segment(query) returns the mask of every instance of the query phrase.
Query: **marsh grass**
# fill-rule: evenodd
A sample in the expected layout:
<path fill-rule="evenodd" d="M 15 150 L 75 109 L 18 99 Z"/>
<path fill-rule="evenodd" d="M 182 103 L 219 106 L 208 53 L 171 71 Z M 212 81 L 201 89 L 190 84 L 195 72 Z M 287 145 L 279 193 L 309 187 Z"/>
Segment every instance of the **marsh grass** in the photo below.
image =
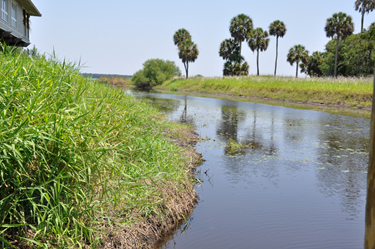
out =
<path fill-rule="evenodd" d="M 172 132 L 187 127 L 166 121 L 154 108 L 140 102 L 118 90 L 109 88 L 80 76 L 77 67 L 73 63 L 59 62 L 56 58 L 30 57 L 17 53 L 2 52 L 0 56 L 0 241 L 0 247 L 20 247 L 33 245 L 42 248 L 54 247 L 65 248 L 90 246 L 94 247 L 101 243 L 99 234 L 104 232 L 116 222 L 129 226 L 141 218 L 160 213 L 160 206 L 166 206 L 163 197 L 167 199 L 161 186 L 169 186 L 177 192 L 185 191 L 186 185 L 180 183 L 189 181 L 186 164 L 189 159 L 184 150 L 170 142 L 165 136 L 165 131 L 171 131 L 168 136 L 179 136 L 179 132 Z"/>
<path fill-rule="evenodd" d="M 367 78 L 349 78 L 345 77 L 333 78 L 300 78 L 264 76 L 248 76 L 246 77 L 227 77 L 205 78 L 198 78 L 185 80 L 181 79 L 175 79 L 164 83 L 161 88 L 175 91 L 179 90 L 203 92 L 211 93 L 226 94 L 242 96 L 267 98 L 288 100 L 306 102 L 311 102 L 366 107 L 371 106 L 372 96 L 372 91 L 373 87 L 371 77 Z"/>
<path fill-rule="evenodd" d="M 131 84 L 129 80 L 128 80 L 124 77 L 100 77 L 98 81 L 99 83 L 103 83 L 107 85 L 118 86 L 129 85 Z"/>

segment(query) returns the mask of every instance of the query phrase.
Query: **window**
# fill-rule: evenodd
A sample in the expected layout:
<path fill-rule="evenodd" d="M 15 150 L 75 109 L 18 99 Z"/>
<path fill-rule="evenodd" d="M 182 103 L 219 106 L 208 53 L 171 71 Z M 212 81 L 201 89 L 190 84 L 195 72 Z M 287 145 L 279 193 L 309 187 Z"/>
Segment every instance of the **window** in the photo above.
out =
<path fill-rule="evenodd" d="M 17 28 L 17 5 L 12 1 L 11 15 L 11 19 L 12 25 L 13 27 Z"/>
<path fill-rule="evenodd" d="M 6 21 L 7 23 L 8 21 L 8 3 L 7 1 L 9 0 L 1 0 L 2 2 L 1 10 L 2 14 L 2 19 Z"/>

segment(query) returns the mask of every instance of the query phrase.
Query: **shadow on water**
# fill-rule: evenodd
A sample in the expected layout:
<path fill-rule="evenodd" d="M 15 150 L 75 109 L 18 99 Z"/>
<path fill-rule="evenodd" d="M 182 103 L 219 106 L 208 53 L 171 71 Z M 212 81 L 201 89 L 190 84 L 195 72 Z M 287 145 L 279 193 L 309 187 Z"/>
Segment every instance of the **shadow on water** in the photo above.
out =
<path fill-rule="evenodd" d="M 177 230 L 161 248 L 341 248 L 362 248 L 364 235 L 364 218 L 369 138 L 369 119 L 327 113 L 308 110 L 301 110 L 262 104 L 197 97 L 156 93 L 140 93 L 128 92 L 139 98 L 145 99 L 167 115 L 169 119 L 180 122 L 194 124 L 197 131 L 203 139 L 196 146 L 197 151 L 202 153 L 206 161 L 197 171 L 197 176 L 202 182 L 195 187 L 201 199 L 189 220 Z M 225 153 L 231 143 L 231 147 L 239 146 L 240 153 Z"/>

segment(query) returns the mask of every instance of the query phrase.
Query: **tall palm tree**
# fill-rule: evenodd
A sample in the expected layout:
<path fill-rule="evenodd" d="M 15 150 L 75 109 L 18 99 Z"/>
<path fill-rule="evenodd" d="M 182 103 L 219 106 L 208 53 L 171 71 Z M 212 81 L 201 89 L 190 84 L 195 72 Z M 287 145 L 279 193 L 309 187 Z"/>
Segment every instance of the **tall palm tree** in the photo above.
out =
<path fill-rule="evenodd" d="M 174 42 L 174 46 L 175 45 L 179 46 L 182 41 L 187 40 L 191 40 L 191 36 L 189 32 L 186 29 L 182 28 L 178 30 L 177 30 L 174 35 L 173 38 Z"/>
<path fill-rule="evenodd" d="M 275 36 L 276 36 L 276 52 L 275 67 L 274 76 L 276 76 L 277 63 L 278 53 L 278 39 L 279 37 L 283 37 L 286 33 L 287 29 L 286 30 L 286 25 L 282 22 L 278 20 L 277 20 L 272 23 L 271 23 L 269 27 L 270 35 Z"/>
<path fill-rule="evenodd" d="M 248 37 L 248 44 L 250 48 L 254 53 L 255 49 L 257 52 L 257 74 L 259 77 L 259 51 L 266 51 L 268 47 L 270 39 L 268 37 L 269 35 L 267 31 L 263 31 L 263 29 L 261 28 L 257 28 L 250 33 Z"/>
<path fill-rule="evenodd" d="M 240 14 L 234 17 L 233 17 L 230 23 L 229 32 L 230 30 L 231 35 L 235 40 L 235 41 L 239 43 L 240 47 L 239 54 L 241 57 L 242 42 L 246 39 L 247 39 L 248 34 L 252 31 L 253 27 L 252 19 L 248 16 L 244 14 Z"/>
<path fill-rule="evenodd" d="M 308 50 L 305 49 L 305 47 L 299 44 L 300 45 L 296 45 L 290 49 L 288 54 L 287 56 L 287 60 L 292 66 L 296 61 L 296 78 L 298 78 L 298 71 L 299 63 L 301 62 L 305 64 L 307 63 L 308 57 Z"/>
<path fill-rule="evenodd" d="M 340 39 L 345 40 L 345 38 L 353 33 L 354 29 L 354 24 L 353 24 L 351 16 L 348 16 L 344 13 L 340 12 L 339 13 L 335 13 L 332 17 L 327 19 L 326 25 L 325 28 L 326 36 L 333 38 L 336 34 L 336 49 L 335 60 L 334 77 L 337 77 L 337 63 L 338 51 L 339 41 Z"/>
<path fill-rule="evenodd" d="M 186 73 L 186 79 L 188 79 L 188 74 L 189 62 L 193 62 L 197 59 L 199 52 L 195 43 L 189 40 L 185 40 L 181 42 L 179 46 L 179 58 L 183 60 L 182 61 L 184 65 Z"/>
<path fill-rule="evenodd" d="M 374 10 L 375 8 L 375 0 L 356 0 L 355 3 L 355 10 L 360 12 L 362 16 L 361 23 L 361 32 L 363 31 L 364 21 L 364 15 L 366 12 L 368 13 Z"/>
<path fill-rule="evenodd" d="M 238 54 L 240 49 L 238 43 L 233 39 L 225 39 L 220 45 L 219 52 L 219 56 L 220 56 L 225 60 L 229 59 L 230 56 L 235 53 Z"/>

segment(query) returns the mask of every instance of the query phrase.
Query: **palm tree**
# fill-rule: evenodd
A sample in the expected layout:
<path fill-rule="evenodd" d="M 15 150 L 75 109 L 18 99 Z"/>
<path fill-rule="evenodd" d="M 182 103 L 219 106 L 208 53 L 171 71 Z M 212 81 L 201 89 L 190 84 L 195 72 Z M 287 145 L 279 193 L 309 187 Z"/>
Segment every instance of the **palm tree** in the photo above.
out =
<path fill-rule="evenodd" d="M 179 46 L 179 58 L 183 60 L 182 61 L 184 65 L 186 73 L 186 79 L 188 79 L 188 74 L 189 62 L 193 62 L 197 59 L 199 52 L 196 44 L 189 40 L 185 40 L 181 42 Z"/>
<path fill-rule="evenodd" d="M 225 39 L 220 45 L 219 52 L 219 56 L 220 56 L 225 60 L 229 59 L 230 56 L 235 53 L 238 54 L 240 49 L 238 43 L 233 39 Z"/>
<path fill-rule="evenodd" d="M 227 61 L 224 65 L 223 74 L 225 76 L 243 76 L 248 75 L 249 66 L 242 56 L 239 55 L 235 53 L 229 57 Z"/>
<path fill-rule="evenodd" d="M 362 16 L 361 23 L 361 32 L 363 31 L 364 21 L 364 15 L 366 12 L 368 13 L 374 10 L 375 8 L 375 0 L 356 0 L 355 3 L 355 10 L 360 12 Z"/>
<path fill-rule="evenodd" d="M 336 45 L 335 64 L 334 73 L 334 77 L 337 77 L 337 65 L 338 47 L 340 38 L 344 40 L 348 36 L 352 34 L 354 30 L 354 24 L 353 24 L 351 16 L 348 16 L 344 13 L 340 12 L 339 13 L 335 13 L 332 17 L 327 19 L 327 22 L 325 28 L 326 36 L 333 38 L 336 34 L 336 40 L 337 38 Z"/>
<path fill-rule="evenodd" d="M 301 62 L 305 64 L 307 63 L 308 55 L 308 50 L 305 49 L 305 47 L 299 44 L 300 45 L 296 45 L 290 49 L 288 54 L 287 56 L 287 60 L 292 66 L 295 61 L 297 63 L 296 68 L 296 78 L 298 78 L 298 71 L 299 63 Z"/>
<path fill-rule="evenodd" d="M 179 30 L 175 32 L 174 37 L 173 35 L 174 45 L 175 45 L 179 46 L 182 41 L 187 40 L 191 40 L 191 36 L 189 32 L 186 29 L 183 28 L 179 29 Z"/>
<path fill-rule="evenodd" d="M 259 77 L 259 51 L 266 51 L 268 47 L 270 39 L 268 37 L 269 35 L 267 31 L 263 31 L 263 29 L 261 28 L 257 28 L 250 33 L 248 37 L 248 44 L 250 48 L 254 53 L 255 49 L 257 52 L 257 74 Z"/>
<path fill-rule="evenodd" d="M 237 16 L 233 17 L 230 23 L 229 32 L 230 30 L 231 35 L 235 40 L 235 41 L 239 43 L 240 47 L 239 51 L 239 55 L 241 56 L 242 42 L 246 39 L 247 39 L 249 33 L 252 31 L 253 27 L 252 19 L 248 16 L 244 14 L 240 14 Z"/>
<path fill-rule="evenodd" d="M 276 52 L 275 67 L 274 76 L 276 76 L 277 63 L 278 53 L 278 39 L 279 37 L 283 37 L 286 33 L 287 29 L 286 30 L 286 25 L 282 22 L 278 20 L 277 20 L 272 23 L 271 23 L 269 27 L 270 35 L 276 36 Z"/>
<path fill-rule="evenodd" d="M 305 62 L 307 63 L 302 63 L 300 64 L 301 72 L 308 74 L 311 77 L 315 77 L 315 76 L 319 77 L 322 76 L 322 72 L 320 68 L 321 64 L 322 65 L 324 58 L 324 53 L 317 51 L 315 51 L 311 56 L 310 55 L 306 61 Z"/>

